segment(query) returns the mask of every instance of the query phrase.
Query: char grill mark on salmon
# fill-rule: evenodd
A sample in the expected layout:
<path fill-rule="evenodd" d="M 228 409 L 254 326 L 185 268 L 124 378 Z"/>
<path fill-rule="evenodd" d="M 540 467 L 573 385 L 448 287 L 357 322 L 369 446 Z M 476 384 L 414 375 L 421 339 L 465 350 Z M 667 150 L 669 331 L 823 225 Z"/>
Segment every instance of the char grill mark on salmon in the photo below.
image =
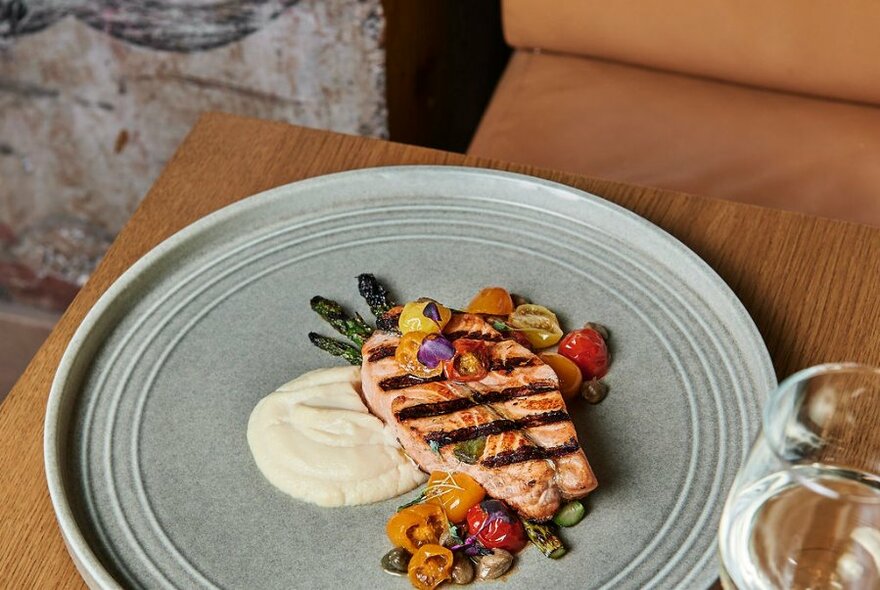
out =
<path fill-rule="evenodd" d="M 372 350 L 368 356 L 364 357 L 368 362 L 375 362 L 395 355 L 396 351 L 396 346 L 390 345 L 383 345 L 385 346 L 378 347 Z"/>
<path fill-rule="evenodd" d="M 425 435 L 425 440 L 429 444 L 433 442 L 442 447 L 453 443 L 466 441 L 486 435 L 494 434 L 546 424 L 558 422 L 571 419 L 566 411 L 557 410 L 539 414 L 535 414 L 519 420 L 500 419 L 477 426 L 461 428 L 455 430 L 431 432 Z"/>
<path fill-rule="evenodd" d="M 419 377 L 415 375 L 407 374 L 403 374 L 387 378 L 383 380 L 379 383 L 379 387 L 384 391 L 390 391 L 404 389 L 416 385 L 434 382 L 443 381 L 444 379 L 442 375 L 431 377 Z"/>
<path fill-rule="evenodd" d="M 577 436 L 559 391 L 556 374 L 533 353 L 512 339 L 508 339 L 480 316 L 455 312 L 444 330 L 446 337 L 457 335 L 484 343 L 490 370 L 483 379 L 465 383 L 449 381 L 443 376 L 425 379 L 403 373 L 394 357 L 384 351 L 398 344 L 399 336 L 388 332 L 376 332 L 363 347 L 362 377 L 364 398 L 372 411 L 390 426 L 406 451 L 425 471 L 462 471 L 472 476 L 494 497 L 504 500 L 527 519 L 544 520 L 551 518 L 564 499 L 583 497 L 596 487 L 596 480 L 577 440 Z M 455 443 L 485 436 L 486 444 L 481 455 L 466 464 L 455 455 Z"/>
<path fill-rule="evenodd" d="M 525 461 L 543 459 L 550 459 L 574 453 L 580 450 L 580 446 L 576 440 L 570 439 L 567 443 L 554 447 L 546 448 L 535 446 L 531 446 L 521 447 L 515 450 L 501 452 L 491 457 L 486 458 L 481 461 L 481 464 L 491 468 L 506 466 Z"/>
<path fill-rule="evenodd" d="M 516 368 L 523 367 L 534 366 L 537 362 L 541 362 L 535 357 L 523 357 L 521 358 L 511 358 L 500 360 L 494 360 L 490 363 L 489 370 L 492 371 L 502 371 L 509 372 Z"/>
<path fill-rule="evenodd" d="M 450 341 L 454 341 L 460 339 L 478 340 L 492 342 L 499 342 L 504 339 L 502 335 L 498 334 L 489 334 L 477 332 L 459 331 L 444 333 L 444 336 Z"/>
<path fill-rule="evenodd" d="M 475 392 L 471 396 L 438 402 L 420 404 L 407 407 L 395 413 L 395 417 L 401 421 L 419 418 L 437 416 L 452 413 L 479 405 L 508 401 L 515 398 L 555 391 L 557 387 L 551 383 L 543 382 L 537 382 L 527 386 L 508 388 L 499 391 Z"/>
<path fill-rule="evenodd" d="M 525 397 L 559 390 L 556 384 L 545 381 L 537 381 L 526 386 L 512 387 L 505 388 L 500 391 L 490 391 L 476 394 L 481 403 L 494 403 L 506 401 L 521 397 Z"/>

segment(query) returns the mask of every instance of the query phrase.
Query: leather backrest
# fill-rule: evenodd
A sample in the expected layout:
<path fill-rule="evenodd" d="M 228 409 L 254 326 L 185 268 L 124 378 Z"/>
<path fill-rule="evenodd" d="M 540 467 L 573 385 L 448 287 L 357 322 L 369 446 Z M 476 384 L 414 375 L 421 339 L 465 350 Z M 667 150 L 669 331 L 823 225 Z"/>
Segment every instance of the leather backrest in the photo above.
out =
<path fill-rule="evenodd" d="M 782 90 L 880 104 L 880 0 L 646 0 L 503 0 L 503 17 L 506 40 L 513 46 L 611 59 L 656 68 Z"/>

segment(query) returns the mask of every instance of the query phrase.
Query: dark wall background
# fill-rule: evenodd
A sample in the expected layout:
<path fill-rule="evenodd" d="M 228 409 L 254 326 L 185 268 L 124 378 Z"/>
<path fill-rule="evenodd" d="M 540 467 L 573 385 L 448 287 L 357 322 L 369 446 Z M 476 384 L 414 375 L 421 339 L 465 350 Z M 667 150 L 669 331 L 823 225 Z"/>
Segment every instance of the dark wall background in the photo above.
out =
<path fill-rule="evenodd" d="M 383 0 L 386 17 L 385 46 L 390 139 L 395 141 L 460 152 L 465 151 L 510 55 L 502 35 L 500 0 Z"/>

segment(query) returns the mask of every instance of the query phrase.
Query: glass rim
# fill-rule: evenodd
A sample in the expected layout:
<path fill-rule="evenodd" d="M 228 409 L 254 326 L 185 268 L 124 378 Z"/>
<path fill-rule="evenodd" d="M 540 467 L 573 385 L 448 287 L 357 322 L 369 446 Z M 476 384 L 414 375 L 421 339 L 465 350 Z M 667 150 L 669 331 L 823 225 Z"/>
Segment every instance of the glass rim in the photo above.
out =
<path fill-rule="evenodd" d="M 789 473 L 799 484 L 817 493 L 833 499 L 850 498 L 854 497 L 837 492 L 818 483 L 814 480 L 808 480 L 802 477 L 792 461 L 784 457 L 781 451 L 782 444 L 780 440 L 770 435 L 773 431 L 769 427 L 772 418 L 771 413 L 777 406 L 778 402 L 798 384 L 818 376 L 839 373 L 860 373 L 873 374 L 880 378 L 880 367 L 854 362 L 837 362 L 816 365 L 798 371 L 781 381 L 768 398 L 762 413 L 761 427 L 763 436 L 771 453 L 782 465 L 785 471 Z M 859 496 L 853 501 L 874 504 L 880 501 Z M 880 472 L 871 473 L 880 481 Z"/>

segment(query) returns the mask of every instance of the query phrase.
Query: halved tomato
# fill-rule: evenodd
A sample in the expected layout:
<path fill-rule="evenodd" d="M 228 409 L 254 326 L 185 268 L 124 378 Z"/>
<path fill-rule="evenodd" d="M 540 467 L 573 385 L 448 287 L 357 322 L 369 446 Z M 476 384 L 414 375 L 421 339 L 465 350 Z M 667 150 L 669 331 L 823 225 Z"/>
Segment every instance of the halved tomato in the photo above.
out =
<path fill-rule="evenodd" d="M 524 334 L 535 349 L 547 348 L 557 343 L 563 335 L 558 319 L 554 313 L 546 307 L 535 304 L 524 304 L 517 307 L 508 317 L 507 324 L 516 330 Z"/>
<path fill-rule="evenodd" d="M 460 339 L 453 342 L 455 353 L 452 359 L 445 361 L 444 368 L 447 379 L 460 382 L 477 381 L 485 377 L 488 371 L 488 356 L 486 352 L 486 344 L 481 341 Z"/>
<path fill-rule="evenodd" d="M 559 379 L 560 384 L 559 389 L 563 397 L 567 402 L 576 398 L 580 391 L 583 380 L 583 378 L 580 368 L 571 360 L 559 354 L 553 353 L 540 353 L 539 358 L 553 369 Z"/>
<path fill-rule="evenodd" d="M 513 301 L 509 292 L 505 289 L 500 287 L 490 287 L 482 289 L 471 301 L 465 310 L 469 313 L 498 315 L 505 316 L 511 313 L 514 309 Z"/>

